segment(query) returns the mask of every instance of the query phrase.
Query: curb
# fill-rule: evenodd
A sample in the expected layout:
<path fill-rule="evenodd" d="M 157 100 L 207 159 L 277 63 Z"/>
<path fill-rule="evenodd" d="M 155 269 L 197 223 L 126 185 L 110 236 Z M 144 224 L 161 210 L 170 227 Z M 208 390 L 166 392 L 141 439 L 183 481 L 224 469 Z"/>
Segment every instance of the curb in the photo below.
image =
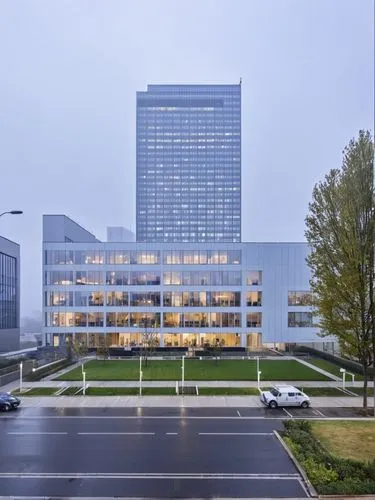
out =
<path fill-rule="evenodd" d="M 303 479 L 308 492 L 311 498 L 312 497 L 316 497 L 318 498 L 319 496 L 315 489 L 309 480 L 305 472 L 294 455 L 284 441 L 280 435 L 275 429 L 273 432 L 294 464 L 301 475 Z"/>

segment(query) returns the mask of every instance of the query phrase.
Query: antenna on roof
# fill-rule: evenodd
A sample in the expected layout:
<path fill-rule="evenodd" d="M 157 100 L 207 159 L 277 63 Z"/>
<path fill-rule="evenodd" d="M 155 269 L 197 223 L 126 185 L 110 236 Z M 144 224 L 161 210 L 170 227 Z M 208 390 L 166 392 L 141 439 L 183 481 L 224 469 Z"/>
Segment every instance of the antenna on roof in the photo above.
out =
<path fill-rule="evenodd" d="M 239 85 L 243 84 L 242 83 L 242 77 L 240 77 L 240 80 Z"/>

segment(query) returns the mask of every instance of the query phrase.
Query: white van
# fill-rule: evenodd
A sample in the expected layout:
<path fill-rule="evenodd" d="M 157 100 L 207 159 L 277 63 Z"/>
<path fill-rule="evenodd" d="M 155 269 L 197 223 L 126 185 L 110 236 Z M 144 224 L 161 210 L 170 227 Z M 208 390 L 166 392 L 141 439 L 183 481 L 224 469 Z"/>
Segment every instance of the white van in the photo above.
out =
<path fill-rule="evenodd" d="M 303 408 L 308 408 L 310 405 L 310 400 L 308 396 L 297 388 L 293 386 L 283 385 L 275 386 L 269 391 L 262 391 L 260 395 L 260 399 L 262 403 L 271 408 L 276 408 L 279 406 L 299 406 Z"/>

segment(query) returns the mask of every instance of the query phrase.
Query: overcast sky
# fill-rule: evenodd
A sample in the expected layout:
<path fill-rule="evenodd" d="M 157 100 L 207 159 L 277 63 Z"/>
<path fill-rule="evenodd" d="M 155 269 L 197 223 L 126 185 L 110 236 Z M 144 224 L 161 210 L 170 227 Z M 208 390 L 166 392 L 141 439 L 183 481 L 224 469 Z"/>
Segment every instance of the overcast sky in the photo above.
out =
<path fill-rule="evenodd" d="M 340 166 L 342 149 L 361 127 L 374 129 L 374 1 L 370 0 L 193 0 L 186 1 L 147 0 L 0 0 L 0 210 L 23 209 L 25 215 L 1 217 L 0 234 L 22 244 L 22 316 L 41 309 L 41 226 L 43 213 L 65 213 L 102 239 L 107 225 L 123 225 L 135 230 L 135 107 L 137 90 L 145 90 L 148 83 L 237 83 L 242 76 L 242 228 L 244 241 L 303 241 L 304 221 L 313 186 L 331 168 Z"/>

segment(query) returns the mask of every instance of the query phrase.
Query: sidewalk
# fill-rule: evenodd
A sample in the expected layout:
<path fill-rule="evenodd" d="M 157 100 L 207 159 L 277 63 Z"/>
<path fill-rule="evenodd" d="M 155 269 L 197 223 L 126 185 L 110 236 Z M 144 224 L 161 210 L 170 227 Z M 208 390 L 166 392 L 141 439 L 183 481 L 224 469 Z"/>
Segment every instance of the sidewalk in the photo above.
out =
<path fill-rule="evenodd" d="M 185 380 L 185 386 L 191 386 L 221 388 L 257 388 L 257 381 L 191 381 Z M 276 385 L 292 385 L 300 388 L 323 387 L 335 387 L 342 388 L 342 383 L 338 381 L 293 381 L 289 382 L 281 381 L 261 381 L 260 386 L 264 388 Z M 82 387 L 82 380 L 76 381 L 57 381 L 44 379 L 43 381 L 27 382 L 23 382 L 23 388 L 55 387 L 60 388 L 71 386 L 78 387 Z M 86 384 L 93 387 L 122 387 L 127 388 L 139 386 L 139 381 L 103 381 L 87 380 Z M 176 388 L 176 381 L 157 381 L 142 381 L 142 387 L 163 387 Z M 0 392 L 9 392 L 14 390 L 20 386 L 18 380 L 0 388 Z M 363 387 L 363 381 L 352 383 L 347 382 L 345 388 L 349 390 L 354 387 Z M 371 383 L 368 387 L 372 387 Z"/>
<path fill-rule="evenodd" d="M 150 396 L 106 396 L 102 397 L 98 396 L 64 396 L 52 397 L 26 397 L 22 398 L 22 407 L 30 407 L 34 408 L 47 407 L 56 407 L 60 408 L 77 407 L 109 408 L 114 407 L 195 407 L 228 407 L 232 408 L 251 407 L 264 407 L 257 396 Z M 311 397 L 312 407 L 334 407 L 338 408 L 347 407 L 362 407 L 362 398 L 348 397 L 339 398 L 335 397 Z M 373 399 L 369 397 L 369 408 L 373 407 Z"/>

